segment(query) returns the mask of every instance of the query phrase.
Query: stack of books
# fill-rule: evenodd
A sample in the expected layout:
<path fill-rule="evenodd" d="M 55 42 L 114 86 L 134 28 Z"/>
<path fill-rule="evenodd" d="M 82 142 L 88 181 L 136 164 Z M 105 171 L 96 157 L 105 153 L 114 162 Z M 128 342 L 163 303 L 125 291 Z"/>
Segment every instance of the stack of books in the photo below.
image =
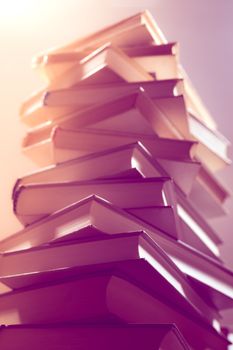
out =
<path fill-rule="evenodd" d="M 224 266 L 219 255 L 221 232 L 216 232 L 208 225 L 208 219 L 224 214 L 224 202 L 230 193 L 216 178 L 215 172 L 230 162 L 227 155 L 229 143 L 217 130 L 216 124 L 206 109 L 179 62 L 177 43 L 168 43 L 149 13 L 146 11 L 65 46 L 42 53 L 34 59 L 33 64 L 46 80 L 46 87 L 30 97 L 23 103 L 20 113 L 22 121 L 28 125 L 29 130 L 23 141 L 23 152 L 41 166 L 41 170 L 25 175 L 17 180 L 13 190 L 13 205 L 15 214 L 24 226 L 22 230 L 0 242 L 1 257 L 0 272 L 0 320 L 1 324 L 0 345 L 2 350 L 35 349 L 139 349 L 181 350 L 228 349 L 228 337 L 233 330 L 233 273 Z"/>

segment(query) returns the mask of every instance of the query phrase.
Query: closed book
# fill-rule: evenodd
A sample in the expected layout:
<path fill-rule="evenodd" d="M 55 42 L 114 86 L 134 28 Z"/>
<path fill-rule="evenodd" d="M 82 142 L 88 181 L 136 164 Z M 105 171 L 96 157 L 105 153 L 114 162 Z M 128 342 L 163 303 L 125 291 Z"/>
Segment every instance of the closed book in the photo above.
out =
<path fill-rule="evenodd" d="M 14 211 L 21 222 L 27 225 L 43 217 L 48 215 L 89 196 L 93 194 L 97 195 L 114 204 L 119 207 L 124 208 L 150 206 L 166 206 L 171 204 L 171 200 L 169 194 L 169 185 L 170 179 L 159 177 L 157 178 L 135 179 L 121 179 L 95 180 L 75 182 L 55 182 L 39 184 L 29 184 L 18 188 L 15 193 L 14 200 Z"/>
<path fill-rule="evenodd" d="M 110 99 L 131 92 L 137 92 L 141 86 L 152 98 L 169 97 L 182 94 L 183 90 L 183 82 L 178 79 L 169 80 L 142 82 L 137 82 L 131 83 L 125 82 L 98 84 L 90 85 L 86 84 L 81 86 L 78 85 L 72 88 L 66 89 L 56 89 L 58 90 L 47 89 L 36 92 L 26 99 L 22 105 L 20 111 L 21 120 L 31 126 L 37 125 L 49 120 L 62 116 L 82 108 L 93 105 L 98 104 L 102 101 Z"/>
<path fill-rule="evenodd" d="M 178 350 L 189 350 L 190 348 L 177 327 L 173 324 L 128 324 L 124 325 L 116 324 L 88 325 L 82 326 L 78 324 L 70 326 L 65 324 L 59 325 L 52 325 L 10 325 L 1 327 L 1 346 L 2 350 L 17 350 L 30 349 L 39 350 L 47 347 L 51 350 L 61 349 L 62 350 L 70 350 L 70 343 L 77 348 L 81 348 L 84 350 L 88 350 L 95 346 L 96 349 L 107 350 L 110 348 L 113 350 L 121 349 L 126 350 L 133 346 L 134 350 L 138 350 L 143 348 L 146 350 L 160 350 L 162 345 L 164 350 L 169 350 L 173 347 Z"/>
<path fill-rule="evenodd" d="M 186 194 L 190 192 L 195 178 L 197 175 L 200 167 L 200 163 L 190 160 L 175 158 L 162 158 L 163 154 L 163 150 L 161 150 L 162 142 L 154 137 L 154 142 L 139 142 L 128 144 L 114 148 L 109 148 L 99 152 L 92 153 L 45 168 L 27 175 L 17 181 L 14 190 L 21 185 L 33 183 L 40 183 L 60 181 L 73 181 L 93 179 L 103 177 L 122 177 L 131 176 L 129 170 L 135 169 L 140 177 L 149 177 L 170 176 L 181 189 Z M 86 139 L 81 142 L 84 148 Z M 151 146 L 146 149 L 145 144 Z M 94 173 L 91 169 L 95 169 Z M 174 146 L 176 144 L 171 142 Z M 157 158 L 155 156 L 157 151 Z M 186 171 L 180 171 L 184 169 Z"/>

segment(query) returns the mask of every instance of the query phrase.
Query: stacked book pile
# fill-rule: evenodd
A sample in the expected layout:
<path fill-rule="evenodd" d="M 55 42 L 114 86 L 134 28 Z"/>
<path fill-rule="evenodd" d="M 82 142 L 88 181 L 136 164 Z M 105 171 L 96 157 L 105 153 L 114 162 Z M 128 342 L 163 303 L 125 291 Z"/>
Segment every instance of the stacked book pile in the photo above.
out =
<path fill-rule="evenodd" d="M 218 132 L 215 124 L 179 63 L 177 43 L 168 43 L 148 12 L 143 12 L 66 46 L 43 53 L 34 60 L 33 65 L 46 79 L 48 85 L 23 103 L 20 113 L 23 122 L 30 128 L 23 142 L 23 152 L 34 160 L 42 169 L 18 179 L 13 190 L 14 213 L 25 227 L 0 243 L 1 256 L 0 273 L 1 282 L 0 309 L 0 346 L 2 350 L 35 349 L 108 349 L 213 350 L 228 349 L 227 338 L 233 329 L 233 273 L 224 266 L 219 255 L 221 232 L 216 233 L 208 224 L 208 219 L 224 214 L 224 203 L 229 193 L 216 178 L 215 172 L 229 163 L 227 153 L 229 142 Z"/>

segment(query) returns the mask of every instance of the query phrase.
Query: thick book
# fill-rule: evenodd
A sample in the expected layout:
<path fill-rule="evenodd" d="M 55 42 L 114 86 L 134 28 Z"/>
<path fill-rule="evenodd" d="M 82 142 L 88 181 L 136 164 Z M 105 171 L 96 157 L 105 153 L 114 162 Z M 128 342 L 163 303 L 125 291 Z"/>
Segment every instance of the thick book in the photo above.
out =
<path fill-rule="evenodd" d="M 202 123 L 196 118 L 190 114 L 188 119 L 190 134 L 194 136 L 199 143 L 200 153 L 203 152 L 203 164 L 204 162 L 204 157 L 208 157 L 209 161 L 206 164 L 210 170 L 214 172 L 222 168 L 226 165 L 232 164 L 228 156 L 229 151 L 230 143 L 224 136 L 217 131 L 214 131 L 210 129 Z"/>
<path fill-rule="evenodd" d="M 169 80 L 131 83 L 125 82 L 98 84 L 89 85 L 87 84 L 67 89 L 61 89 L 55 90 L 49 89 L 36 92 L 26 99 L 22 105 L 20 111 L 21 120 L 27 124 L 33 126 L 65 115 L 79 109 L 93 105 L 98 104 L 102 101 L 110 99 L 131 92 L 137 92 L 141 86 L 152 98 L 156 98 L 177 96 L 183 94 L 183 81 L 176 79 L 173 80 L 169 79 Z"/>
<path fill-rule="evenodd" d="M 211 173 L 204 165 L 200 165 L 199 171 L 197 175 L 193 180 L 191 189 L 188 195 L 188 199 L 201 215 L 206 218 L 212 218 L 222 216 L 226 214 L 226 208 L 225 204 L 230 195 L 230 190 L 225 187 L 217 178 L 215 174 Z"/>
<path fill-rule="evenodd" d="M 176 194 L 177 208 L 177 213 L 181 223 L 181 239 L 188 243 L 188 244 L 197 248 L 201 251 L 205 253 L 207 247 L 212 253 L 215 257 L 220 255 L 219 248 L 218 246 L 223 242 L 219 237 L 206 221 L 202 211 L 197 208 L 191 199 L 186 196 L 176 187 L 175 190 Z M 204 245 L 205 249 L 203 251 L 203 243 Z M 197 238 L 200 238 L 198 243 Z"/>
<path fill-rule="evenodd" d="M 125 133 L 151 135 L 160 134 L 165 137 L 182 139 L 180 132 L 171 123 L 161 108 L 157 106 L 144 90 L 140 90 L 139 92 L 127 93 L 122 96 L 107 100 L 97 106 L 92 106 L 83 110 L 72 113 L 40 125 L 32 129 L 30 133 L 31 138 L 40 141 L 43 137 L 49 133 L 53 126 L 58 125 L 65 129 L 72 130 L 89 127 L 99 130 L 111 131 Z M 174 97 L 173 101 L 175 105 L 180 103 L 179 97 Z M 167 112 L 172 117 L 174 115 L 172 110 L 170 108 Z"/>
<path fill-rule="evenodd" d="M 55 126 L 54 128 L 44 133 L 34 132 L 28 132 L 23 141 L 23 153 L 30 158 L 37 164 L 43 167 L 53 164 L 57 164 L 66 161 L 82 156 L 90 154 L 94 151 L 102 151 L 106 150 L 110 147 L 114 147 L 126 145 L 133 142 L 139 142 L 144 145 L 153 157 L 181 161 L 193 161 L 196 152 L 197 142 L 193 141 L 157 137 L 156 135 L 150 135 L 130 133 L 123 132 L 123 133 L 111 131 L 98 130 L 90 128 L 86 128 L 78 129 L 74 131 Z"/>
<path fill-rule="evenodd" d="M 177 350 L 190 350 L 189 346 L 179 330 L 174 324 L 123 324 L 99 324 L 85 325 L 75 324 L 69 325 L 65 324 L 41 325 L 13 325 L 1 326 L 0 330 L 1 336 L 1 350 L 29 350 L 27 349 L 41 350 L 41 348 L 53 350 L 70 350 L 70 345 L 72 342 L 72 347 L 76 349 L 89 350 L 93 348 L 97 350 L 127 350 L 131 348 L 135 350 L 161 350 L 169 350 L 173 348 Z"/>
<path fill-rule="evenodd" d="M 225 295 L 220 291 L 215 289 L 216 288 L 211 287 L 204 283 L 196 280 L 196 279 L 189 276 L 188 279 L 191 287 L 195 289 L 195 290 L 200 296 L 201 294 L 203 299 L 210 307 L 214 306 L 216 309 L 220 311 L 222 318 L 223 318 L 221 323 L 224 328 L 225 324 L 227 327 L 227 316 L 228 318 L 230 313 L 231 315 L 231 320 L 232 318 L 232 314 L 230 310 L 232 309 L 232 299 L 229 297 Z"/>
<path fill-rule="evenodd" d="M 94 225 L 100 230 L 109 233 L 130 232 L 139 231 L 146 228 L 155 235 L 167 236 L 165 232 L 152 225 L 141 220 L 134 215 L 132 215 L 125 210 L 120 209 L 99 197 L 95 195 L 84 199 L 49 216 L 28 226 L 2 241 L 0 247 L 1 251 L 8 251 L 25 249 L 43 244 L 72 235 L 73 236 L 74 231 L 78 230 L 87 225 Z M 173 234 L 169 236 L 172 238 L 177 238 L 177 233 L 173 224 Z M 108 221 L 102 218 L 108 218 Z"/>
<path fill-rule="evenodd" d="M 111 179 L 65 182 L 54 182 L 39 184 L 30 184 L 21 186 L 15 191 L 14 202 L 14 211 L 16 215 L 23 224 L 27 225 L 59 210 L 93 194 L 97 195 L 121 208 L 144 207 L 156 206 L 154 207 L 172 205 L 170 190 L 171 182 L 170 178 L 157 177 L 159 178 L 126 179 Z"/>
<path fill-rule="evenodd" d="M 177 43 L 169 43 L 162 45 L 156 45 L 135 47 L 126 47 L 122 49 L 128 56 L 132 58 L 146 70 L 154 75 L 156 80 L 173 79 L 177 79 L 182 78 L 179 70 L 178 51 L 178 47 Z"/>
<path fill-rule="evenodd" d="M 206 126 L 207 128 L 209 127 L 212 131 L 216 131 L 212 124 L 208 122 L 210 120 L 210 116 L 208 112 L 194 88 L 190 80 L 180 65 L 178 57 L 177 47 L 174 44 L 173 48 L 173 52 L 171 49 L 170 55 L 166 55 L 162 56 L 157 55 L 155 49 L 154 55 L 152 54 L 153 50 L 149 47 L 140 50 L 135 47 L 126 52 L 129 56 L 134 58 L 148 73 L 154 72 L 156 79 L 165 78 L 167 79 L 172 78 L 178 78 L 183 79 L 184 86 L 183 87 L 183 93 L 185 100 L 187 109 L 189 113 L 194 115 L 196 119 Z M 136 58 L 137 52 L 138 50 L 138 55 Z M 155 47 L 161 47 L 161 45 Z"/>
<path fill-rule="evenodd" d="M 27 175 L 17 181 L 14 188 L 14 192 L 19 186 L 34 183 L 40 183 L 62 181 L 76 181 L 92 179 L 103 177 L 127 177 L 133 174 L 130 170 L 136 169 L 139 177 L 149 177 L 170 176 L 181 189 L 184 193 L 188 194 L 191 190 L 194 181 L 200 169 L 200 163 L 194 161 L 181 159 L 169 159 L 160 157 L 162 142 L 155 140 L 152 143 L 153 147 L 146 148 L 144 142 L 137 142 L 128 144 L 114 148 L 92 153 L 45 168 Z M 83 140 L 83 147 L 86 141 Z M 158 157 L 154 157 L 156 152 Z M 101 134 L 98 138 L 101 139 Z"/>
<path fill-rule="evenodd" d="M 155 45 L 147 46 L 121 47 L 121 51 L 129 57 L 133 59 L 132 64 L 137 63 L 149 73 L 153 75 L 157 80 L 172 79 L 176 79 L 180 78 L 178 66 L 178 62 L 176 53 L 177 51 L 177 45 L 173 43 L 156 46 Z M 89 50 L 79 51 L 73 51 L 62 53 L 56 53 L 47 55 L 46 59 L 40 67 L 42 73 L 50 84 L 62 75 L 67 73 L 86 57 L 94 53 Z"/>

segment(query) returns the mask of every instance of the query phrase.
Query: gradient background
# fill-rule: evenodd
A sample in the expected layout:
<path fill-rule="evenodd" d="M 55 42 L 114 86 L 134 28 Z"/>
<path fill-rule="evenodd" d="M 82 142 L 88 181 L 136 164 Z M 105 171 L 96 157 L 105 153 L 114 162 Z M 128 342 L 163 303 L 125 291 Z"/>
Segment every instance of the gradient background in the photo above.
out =
<path fill-rule="evenodd" d="M 98 0 L 0 0 L 0 68 L 1 90 L 0 96 L 1 118 L 0 135 L 1 139 L 0 156 L 1 169 L 0 174 L 0 238 L 3 238 L 22 227 L 12 213 L 11 191 L 16 178 L 34 169 L 34 165 L 20 153 L 21 140 L 25 131 L 24 126 L 20 124 L 18 116 L 19 106 L 23 99 L 43 85 L 36 73 L 30 70 L 30 63 L 33 55 L 47 48 L 60 45 L 87 34 L 146 8 L 151 12 L 169 41 L 178 41 L 180 45 L 182 63 L 206 105 L 218 123 L 219 129 L 233 144 L 233 118 L 232 114 L 233 94 L 232 88 L 233 72 L 233 0 Z M 233 200 L 229 200 L 227 204 L 229 216 L 218 219 L 214 219 L 211 223 L 224 241 L 222 248 L 223 260 L 233 268 L 233 240 L 232 236 L 233 218 Z M 225 184 L 231 189 L 233 188 L 233 171 L 231 166 L 219 174 Z"/>

